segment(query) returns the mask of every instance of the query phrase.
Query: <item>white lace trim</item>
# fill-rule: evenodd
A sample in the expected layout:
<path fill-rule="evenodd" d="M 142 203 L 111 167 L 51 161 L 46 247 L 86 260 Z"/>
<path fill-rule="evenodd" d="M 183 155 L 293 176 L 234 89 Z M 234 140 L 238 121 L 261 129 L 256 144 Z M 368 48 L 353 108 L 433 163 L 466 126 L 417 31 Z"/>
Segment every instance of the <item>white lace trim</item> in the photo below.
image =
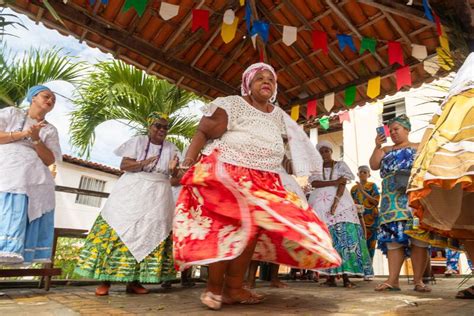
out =
<path fill-rule="evenodd" d="M 286 134 L 286 130 L 283 118 L 283 113 L 281 109 L 276 106 L 270 114 L 262 112 L 253 107 L 249 104 L 240 96 L 230 96 L 228 97 L 218 98 L 204 107 L 203 110 L 204 115 L 211 116 L 217 108 L 221 108 L 226 111 L 228 118 L 228 123 L 227 130 L 222 137 L 213 141 L 204 148 L 203 153 L 209 155 L 217 148 L 220 153 L 219 161 L 248 168 L 275 172 L 280 169 L 285 152 L 282 135 Z"/>

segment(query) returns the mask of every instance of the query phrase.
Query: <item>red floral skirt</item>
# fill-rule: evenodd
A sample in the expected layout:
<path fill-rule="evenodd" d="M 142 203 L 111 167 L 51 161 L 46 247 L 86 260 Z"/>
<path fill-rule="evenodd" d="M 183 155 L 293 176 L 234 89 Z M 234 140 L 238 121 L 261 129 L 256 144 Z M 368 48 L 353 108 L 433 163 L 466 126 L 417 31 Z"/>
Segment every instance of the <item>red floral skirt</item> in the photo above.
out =
<path fill-rule="evenodd" d="M 303 269 L 316 269 L 336 267 L 341 264 L 341 259 L 332 245 L 332 241 L 326 225 L 319 219 L 311 208 L 295 194 L 287 192 L 282 185 L 278 174 L 246 168 L 219 162 L 216 152 L 208 156 L 205 156 L 185 174 L 181 182 L 183 187 L 177 202 L 173 231 L 175 264 L 178 270 L 182 270 L 192 265 L 199 265 L 234 259 L 239 256 L 253 238 L 258 238 L 253 260 L 277 263 Z"/>

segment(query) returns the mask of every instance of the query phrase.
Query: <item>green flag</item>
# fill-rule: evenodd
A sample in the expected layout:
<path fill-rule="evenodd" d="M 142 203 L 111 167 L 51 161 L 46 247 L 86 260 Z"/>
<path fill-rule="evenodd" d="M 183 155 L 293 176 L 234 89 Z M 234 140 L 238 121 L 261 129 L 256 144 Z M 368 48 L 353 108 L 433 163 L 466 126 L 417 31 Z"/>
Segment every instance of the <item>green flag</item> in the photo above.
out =
<path fill-rule="evenodd" d="M 123 6 L 122 12 L 126 12 L 127 11 L 131 8 L 135 8 L 136 11 L 139 16 L 141 17 L 145 11 L 148 0 L 126 0 L 125 4 Z"/>
<path fill-rule="evenodd" d="M 372 53 L 375 53 L 376 45 L 376 39 L 373 38 L 363 37 L 360 48 L 359 53 L 360 54 L 362 54 L 366 51 L 364 50 L 368 50 Z"/>
<path fill-rule="evenodd" d="M 356 95 L 356 86 L 354 85 L 346 88 L 345 92 L 345 96 L 344 101 L 346 106 L 349 107 L 354 103 Z"/>
<path fill-rule="evenodd" d="M 328 130 L 329 128 L 329 119 L 328 117 L 324 117 L 319 120 L 320 125 L 323 129 Z"/>

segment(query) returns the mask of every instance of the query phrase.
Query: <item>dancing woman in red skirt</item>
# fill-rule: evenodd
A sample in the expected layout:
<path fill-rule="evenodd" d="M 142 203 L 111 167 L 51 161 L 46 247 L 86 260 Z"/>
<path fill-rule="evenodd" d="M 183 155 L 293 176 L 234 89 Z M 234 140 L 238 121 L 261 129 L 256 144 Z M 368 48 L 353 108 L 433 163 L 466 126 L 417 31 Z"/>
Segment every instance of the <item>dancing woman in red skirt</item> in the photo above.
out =
<path fill-rule="evenodd" d="M 183 188 L 177 202 L 173 231 L 175 261 L 178 269 L 182 270 L 192 265 L 209 265 L 209 276 L 206 290 L 200 300 L 211 309 L 220 309 L 222 303 L 256 304 L 262 301 L 262 296 L 246 290 L 242 286 L 245 272 L 251 259 L 285 265 L 302 269 L 316 269 L 340 266 L 340 257 L 334 248 L 326 225 L 318 218 L 308 204 L 296 195 L 285 190 L 278 173 L 283 161 L 291 157 L 293 173 L 300 175 L 321 172 L 322 160 L 301 128 L 280 108 L 271 104 L 276 99 L 277 77 L 272 67 L 264 63 L 252 64 L 244 73 L 242 80 L 242 96 L 233 96 L 218 98 L 204 107 L 204 115 L 189 148 L 181 168 L 187 171 L 181 181 Z M 288 139 L 290 150 L 285 159 L 284 137 Z M 195 163 L 200 151 L 204 155 Z"/>

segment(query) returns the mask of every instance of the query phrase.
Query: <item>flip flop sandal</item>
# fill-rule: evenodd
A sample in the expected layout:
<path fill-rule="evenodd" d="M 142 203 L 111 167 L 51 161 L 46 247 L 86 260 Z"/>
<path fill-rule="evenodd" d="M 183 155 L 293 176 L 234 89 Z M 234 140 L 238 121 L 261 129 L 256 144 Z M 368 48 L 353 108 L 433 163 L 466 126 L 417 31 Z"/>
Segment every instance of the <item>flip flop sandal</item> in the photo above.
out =
<path fill-rule="evenodd" d="M 474 299 L 474 286 L 471 286 L 471 287 L 461 291 L 459 291 L 455 297 L 455 298 L 460 299 Z"/>
<path fill-rule="evenodd" d="M 381 283 L 376 286 L 374 290 L 379 292 L 388 291 L 400 291 L 402 290 L 398 287 L 393 286 L 387 283 Z"/>
<path fill-rule="evenodd" d="M 431 288 L 426 285 L 422 284 L 416 284 L 413 290 L 421 293 L 428 293 L 432 291 Z"/>
<path fill-rule="evenodd" d="M 256 294 L 251 292 L 251 294 L 249 297 L 242 300 L 236 300 L 226 296 L 222 296 L 222 302 L 225 304 L 231 305 L 236 304 L 249 305 L 253 305 L 261 303 L 265 298 L 263 295 Z"/>
<path fill-rule="evenodd" d="M 212 310 L 218 310 L 221 308 L 222 304 L 222 295 L 216 295 L 209 291 L 207 292 L 202 293 L 200 298 L 202 303 Z"/>

